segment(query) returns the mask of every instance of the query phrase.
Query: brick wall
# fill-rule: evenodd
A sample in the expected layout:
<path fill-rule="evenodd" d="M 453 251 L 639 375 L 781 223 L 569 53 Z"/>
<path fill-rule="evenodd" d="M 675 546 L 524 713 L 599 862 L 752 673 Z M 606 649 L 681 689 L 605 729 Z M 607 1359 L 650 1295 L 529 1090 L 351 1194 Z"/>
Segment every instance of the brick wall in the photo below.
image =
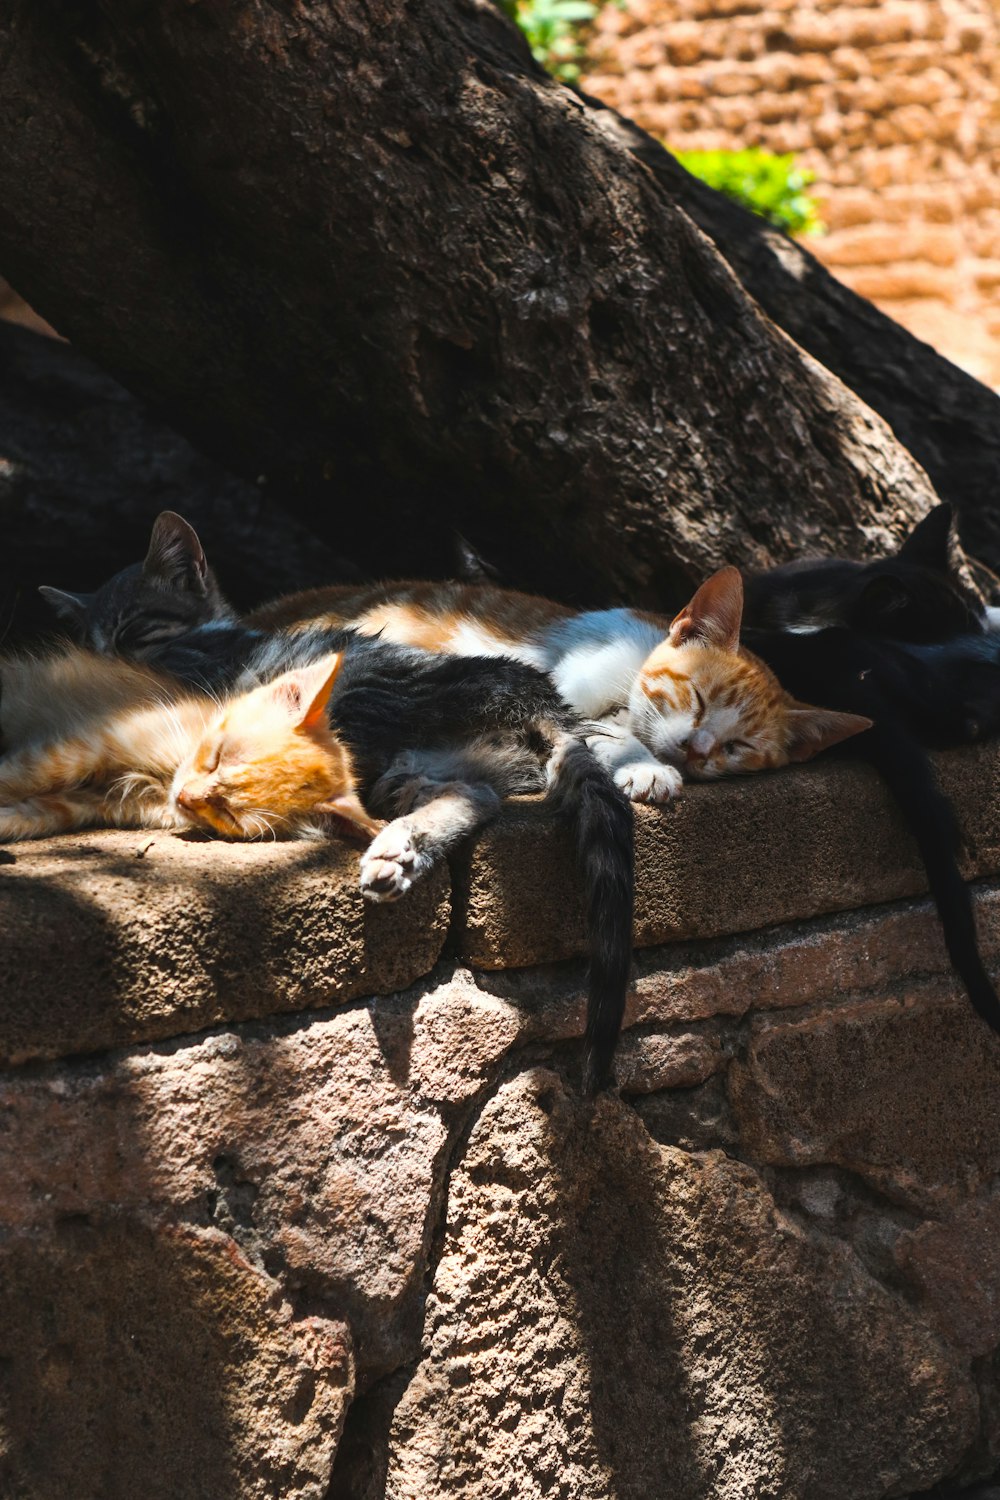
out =
<path fill-rule="evenodd" d="M 586 86 L 680 150 L 759 145 L 775 152 L 794 151 L 816 174 L 815 191 L 830 233 L 810 240 L 810 247 L 839 277 L 980 378 L 1000 387 L 1000 7 L 986 0 L 640 0 L 627 0 L 623 10 L 608 5 L 597 24 Z"/>

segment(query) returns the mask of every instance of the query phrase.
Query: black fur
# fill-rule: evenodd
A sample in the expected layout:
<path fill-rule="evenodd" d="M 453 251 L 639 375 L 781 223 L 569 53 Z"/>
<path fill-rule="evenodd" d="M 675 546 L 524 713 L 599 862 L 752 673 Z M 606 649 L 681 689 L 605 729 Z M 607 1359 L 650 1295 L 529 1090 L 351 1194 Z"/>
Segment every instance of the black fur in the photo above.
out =
<path fill-rule="evenodd" d="M 614 1053 L 621 1027 L 632 958 L 632 930 L 634 898 L 633 821 L 629 802 L 584 744 L 577 741 L 565 749 L 548 799 L 555 812 L 568 823 L 574 834 L 578 864 L 582 870 L 586 894 L 590 957 L 583 1082 L 585 1094 L 592 1096 L 608 1085 Z"/>
<path fill-rule="evenodd" d="M 875 635 L 913 642 L 937 641 L 961 634 L 982 632 L 984 625 L 982 601 L 951 572 L 949 558 L 951 507 L 943 503 L 917 524 L 895 555 L 864 564 L 841 558 L 809 558 L 748 576 L 745 580 L 744 625 L 763 629 L 798 630 L 840 626 Z"/>
<path fill-rule="evenodd" d="M 838 628 L 804 635 L 748 630 L 742 635 L 745 646 L 766 661 L 787 689 L 800 699 L 872 717 L 874 727 L 847 740 L 832 753 L 863 760 L 878 770 L 916 841 L 942 925 L 947 951 L 975 1009 L 994 1030 L 1000 1032 L 1000 1002 L 980 956 L 970 893 L 958 867 L 961 838 L 954 810 L 939 786 L 924 744 L 943 746 L 958 744 L 1000 727 L 1000 671 L 980 657 L 966 661 L 963 670 L 957 670 L 953 652 L 908 646 Z M 969 733 L 974 717 L 976 736 Z"/>
<path fill-rule="evenodd" d="M 521 775 L 526 755 L 536 767 L 555 750 L 547 801 L 571 832 L 584 885 L 590 960 L 583 1088 L 591 1095 L 607 1085 L 623 1015 L 631 962 L 634 897 L 633 820 L 628 800 L 578 736 L 582 726 L 544 673 L 510 658 L 437 656 L 336 629 L 317 627 L 304 632 L 270 635 L 235 625 L 204 627 L 165 644 L 149 661 L 181 678 L 218 690 L 235 685 L 243 689 L 337 650 L 345 656 L 330 699 L 330 722 L 351 750 L 363 800 L 404 751 L 464 746 L 483 736 L 501 740 L 509 777 Z M 500 785 L 502 796 L 518 783 Z"/>

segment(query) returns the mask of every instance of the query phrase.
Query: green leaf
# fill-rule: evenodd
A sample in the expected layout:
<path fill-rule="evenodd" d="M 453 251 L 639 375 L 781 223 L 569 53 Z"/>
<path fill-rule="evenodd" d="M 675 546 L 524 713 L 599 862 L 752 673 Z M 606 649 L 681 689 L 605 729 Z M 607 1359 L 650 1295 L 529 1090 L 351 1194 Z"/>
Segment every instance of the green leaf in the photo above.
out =
<path fill-rule="evenodd" d="M 816 178 L 814 173 L 797 165 L 793 154 L 776 155 L 757 148 L 735 151 L 691 151 L 675 153 L 678 161 L 695 176 L 791 234 L 822 232 L 824 227 L 819 217 L 816 201 L 803 190 Z"/>

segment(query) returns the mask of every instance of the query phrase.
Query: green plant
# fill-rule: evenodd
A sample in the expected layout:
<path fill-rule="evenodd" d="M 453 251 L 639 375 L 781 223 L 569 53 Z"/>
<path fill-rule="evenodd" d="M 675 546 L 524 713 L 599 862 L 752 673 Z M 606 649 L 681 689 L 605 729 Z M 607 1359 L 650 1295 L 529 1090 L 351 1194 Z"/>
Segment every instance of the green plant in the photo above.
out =
<path fill-rule="evenodd" d="M 501 7 L 522 30 L 536 60 L 554 76 L 567 83 L 575 83 L 580 77 L 580 64 L 585 50 L 582 29 L 595 19 L 601 6 L 591 0 L 500 0 Z"/>
<path fill-rule="evenodd" d="M 776 155 L 758 148 L 744 150 L 686 151 L 675 153 L 677 161 L 695 176 L 793 235 L 822 232 L 824 226 L 819 216 L 816 201 L 806 190 L 815 179 L 815 173 L 797 166 L 794 154 Z"/>

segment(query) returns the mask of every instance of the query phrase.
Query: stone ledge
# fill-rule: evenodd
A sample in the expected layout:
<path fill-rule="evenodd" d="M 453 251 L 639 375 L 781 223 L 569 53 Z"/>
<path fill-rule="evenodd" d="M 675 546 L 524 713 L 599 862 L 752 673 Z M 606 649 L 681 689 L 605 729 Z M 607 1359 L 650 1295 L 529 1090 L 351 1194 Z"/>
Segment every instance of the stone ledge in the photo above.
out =
<path fill-rule="evenodd" d="M 824 1495 L 829 1500 L 880 1500 L 931 1489 L 947 1474 L 982 1475 L 995 1460 L 997 1380 L 990 1358 L 1000 1337 L 1000 1257 L 996 1253 L 1000 1043 L 972 1015 L 945 971 L 926 901 L 825 917 L 805 925 L 642 953 L 619 1070 L 626 1093 L 585 1104 L 562 1073 L 582 1021 L 579 966 L 475 973 L 442 962 L 429 980 L 376 1000 L 22 1069 L 0 1077 L 0 1340 L 0 1494 L 92 1498 L 108 1491 L 155 1500 L 318 1500 L 329 1494 L 525 1500 L 563 1486 L 580 1497 L 660 1496 L 667 1473 L 675 1500 Z M 993 882 L 979 905 L 997 913 L 1000 888 Z"/>
<path fill-rule="evenodd" d="M 866 767 L 831 761 L 735 781 L 689 786 L 669 808 L 636 808 L 636 947 L 644 948 L 691 938 L 710 938 L 897 900 L 926 892 L 927 884 L 918 854 L 878 776 Z M 525 800 L 481 839 L 456 870 L 460 954 L 473 967 L 504 968 L 556 960 L 585 952 L 582 917 L 567 839 L 539 807 Z M 967 876 L 979 877 L 1000 872 L 1000 749 L 990 745 L 949 752 L 936 757 L 943 787 L 953 799 L 968 847 Z"/>
<path fill-rule="evenodd" d="M 402 904 L 372 907 L 357 890 L 357 846 L 344 844 L 223 844 L 174 835 L 103 831 L 17 846 L 14 865 L 0 865 L 0 1060 L 9 1064 L 196 1032 L 223 1021 L 238 1021 L 333 1004 L 406 987 L 433 967 L 445 943 L 450 913 L 448 871 L 437 871 Z"/>
<path fill-rule="evenodd" d="M 0 1061 L 10 1064 L 193 1033 L 217 1024 L 315 1008 L 402 989 L 430 971 L 449 942 L 456 956 L 478 969 L 519 968 L 574 957 L 586 951 L 579 894 L 566 837 L 535 801 L 524 800 L 456 862 L 450 877 L 442 870 L 395 907 L 368 907 L 357 891 L 356 845 L 226 845 L 167 834 L 95 833 L 18 846 L 13 864 L 0 866 L 0 919 L 4 934 L 0 965 Z M 637 808 L 637 948 L 737 934 L 917 895 L 927 888 L 916 852 L 875 774 L 856 766 L 832 762 L 739 781 L 691 787 L 667 809 Z M 995 795 L 1000 755 L 993 746 L 939 757 L 942 782 L 954 798 L 971 849 L 966 872 L 976 877 L 1000 871 L 1000 802 Z"/>

